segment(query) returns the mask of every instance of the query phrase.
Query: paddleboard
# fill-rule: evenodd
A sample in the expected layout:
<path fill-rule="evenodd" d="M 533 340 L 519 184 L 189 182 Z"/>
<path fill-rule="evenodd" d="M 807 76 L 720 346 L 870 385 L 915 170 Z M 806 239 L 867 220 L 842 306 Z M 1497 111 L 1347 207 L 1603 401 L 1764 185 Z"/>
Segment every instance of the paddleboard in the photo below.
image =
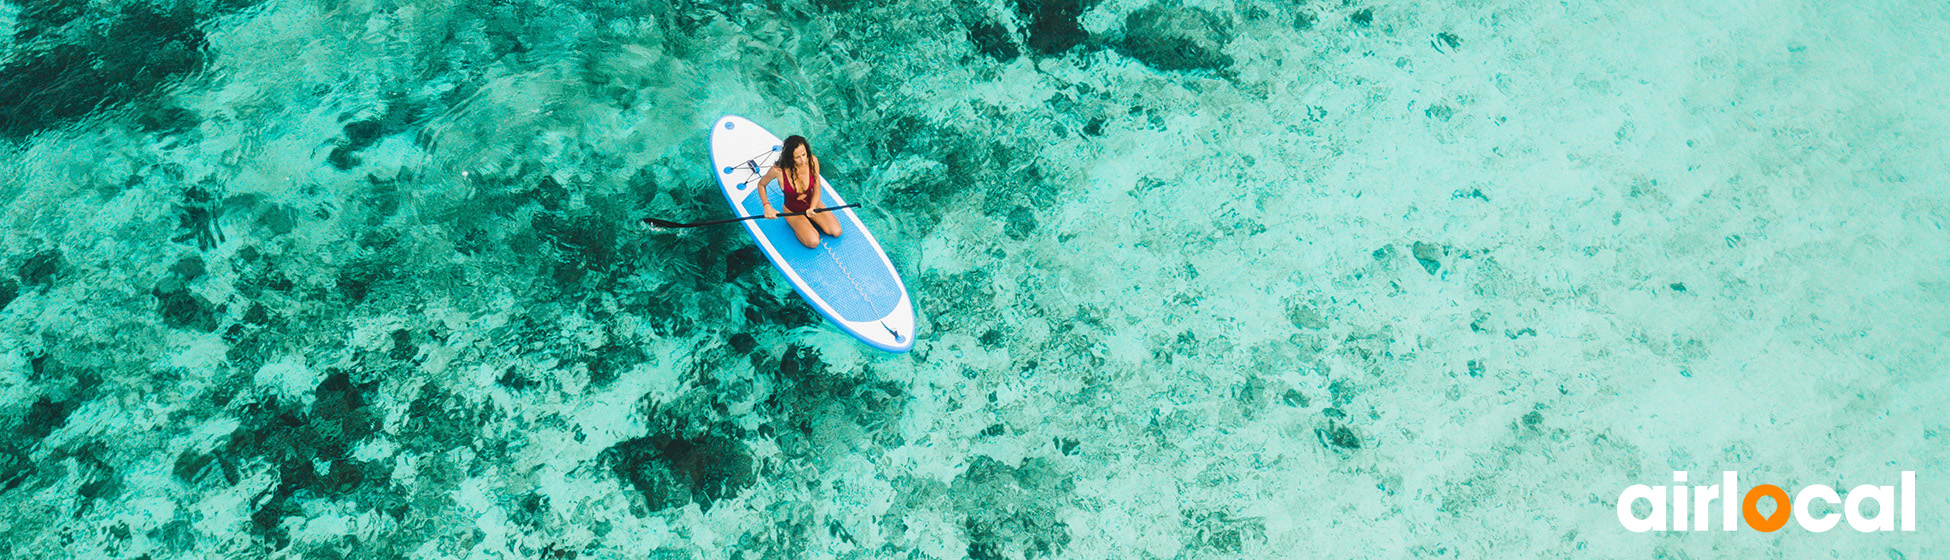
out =
<path fill-rule="evenodd" d="M 912 348 L 915 334 L 914 315 L 904 284 L 884 250 L 851 208 L 834 211 L 842 226 L 841 237 L 822 237 L 819 246 L 809 249 L 799 242 L 785 218 L 742 221 L 760 249 L 805 300 L 840 329 L 875 348 L 891 352 L 906 352 Z M 713 124 L 710 142 L 714 172 L 732 208 L 738 217 L 763 216 L 763 207 L 757 189 L 765 188 L 774 208 L 782 213 L 785 197 L 777 180 L 761 186 L 756 181 L 769 171 L 781 155 L 782 139 L 742 116 L 725 116 Z M 846 205 L 838 190 L 822 176 L 822 203 L 827 207 Z"/>

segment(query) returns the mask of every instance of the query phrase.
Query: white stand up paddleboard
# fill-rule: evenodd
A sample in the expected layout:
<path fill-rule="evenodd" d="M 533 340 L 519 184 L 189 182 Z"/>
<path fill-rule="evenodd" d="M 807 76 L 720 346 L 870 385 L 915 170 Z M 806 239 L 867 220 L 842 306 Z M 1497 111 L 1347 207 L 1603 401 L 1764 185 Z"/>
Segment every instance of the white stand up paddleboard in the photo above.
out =
<path fill-rule="evenodd" d="M 743 222 L 762 252 L 773 262 L 800 295 L 820 313 L 849 334 L 874 347 L 891 352 L 906 352 L 912 348 L 915 334 L 914 315 L 904 284 L 880 245 L 850 207 L 833 212 L 842 224 L 840 238 L 822 236 L 819 246 L 809 249 L 800 243 L 785 218 L 748 220 Z M 769 171 L 780 156 L 783 140 L 749 120 L 738 116 L 725 116 L 712 125 L 711 146 L 714 171 L 737 217 L 763 216 L 763 208 L 757 189 L 765 188 L 774 208 L 782 214 L 785 198 L 777 181 L 758 186 L 757 179 Z M 824 190 L 821 203 L 829 207 L 847 204 L 831 183 L 822 176 L 819 180 Z"/>

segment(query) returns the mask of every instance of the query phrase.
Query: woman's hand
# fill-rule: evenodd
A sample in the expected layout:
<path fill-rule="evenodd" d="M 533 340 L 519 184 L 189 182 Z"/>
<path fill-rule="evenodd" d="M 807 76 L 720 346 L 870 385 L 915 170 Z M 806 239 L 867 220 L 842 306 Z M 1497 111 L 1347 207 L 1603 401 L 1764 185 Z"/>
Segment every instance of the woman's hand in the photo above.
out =
<path fill-rule="evenodd" d="M 776 219 L 777 213 L 775 209 L 767 203 L 765 204 L 763 213 L 765 219 Z"/>

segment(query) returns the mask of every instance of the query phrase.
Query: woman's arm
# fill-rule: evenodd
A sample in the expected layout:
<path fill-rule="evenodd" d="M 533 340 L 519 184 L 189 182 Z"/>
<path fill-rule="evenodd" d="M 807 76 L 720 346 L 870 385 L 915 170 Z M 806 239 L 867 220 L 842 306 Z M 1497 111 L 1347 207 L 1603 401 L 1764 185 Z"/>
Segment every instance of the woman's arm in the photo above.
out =
<path fill-rule="evenodd" d="M 811 158 L 812 162 L 810 178 L 813 187 L 811 191 L 811 208 L 824 208 L 822 194 L 823 196 L 823 183 L 820 179 L 821 166 L 818 158 L 815 156 Z"/>
<path fill-rule="evenodd" d="M 757 186 L 757 191 L 760 198 L 763 210 L 763 214 L 766 219 L 775 219 L 777 213 L 770 203 L 766 188 L 765 187 L 778 173 L 777 167 L 774 167 L 758 179 Z"/>

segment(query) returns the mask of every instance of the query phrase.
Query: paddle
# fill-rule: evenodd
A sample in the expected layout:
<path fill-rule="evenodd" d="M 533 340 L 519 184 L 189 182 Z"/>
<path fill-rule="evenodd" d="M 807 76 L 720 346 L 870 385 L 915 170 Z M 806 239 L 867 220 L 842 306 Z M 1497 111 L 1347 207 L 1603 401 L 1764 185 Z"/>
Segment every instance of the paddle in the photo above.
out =
<path fill-rule="evenodd" d="M 714 220 L 689 223 L 679 223 L 653 218 L 642 218 L 641 223 L 660 228 L 689 228 L 738 222 L 756 219 L 764 219 L 763 215 L 746 216 L 748 217 Z M 781 213 L 776 217 L 801 216 L 817 212 L 823 212 L 860 206 L 858 204 L 848 204 L 839 206 L 812 209 L 805 212 Z"/>

